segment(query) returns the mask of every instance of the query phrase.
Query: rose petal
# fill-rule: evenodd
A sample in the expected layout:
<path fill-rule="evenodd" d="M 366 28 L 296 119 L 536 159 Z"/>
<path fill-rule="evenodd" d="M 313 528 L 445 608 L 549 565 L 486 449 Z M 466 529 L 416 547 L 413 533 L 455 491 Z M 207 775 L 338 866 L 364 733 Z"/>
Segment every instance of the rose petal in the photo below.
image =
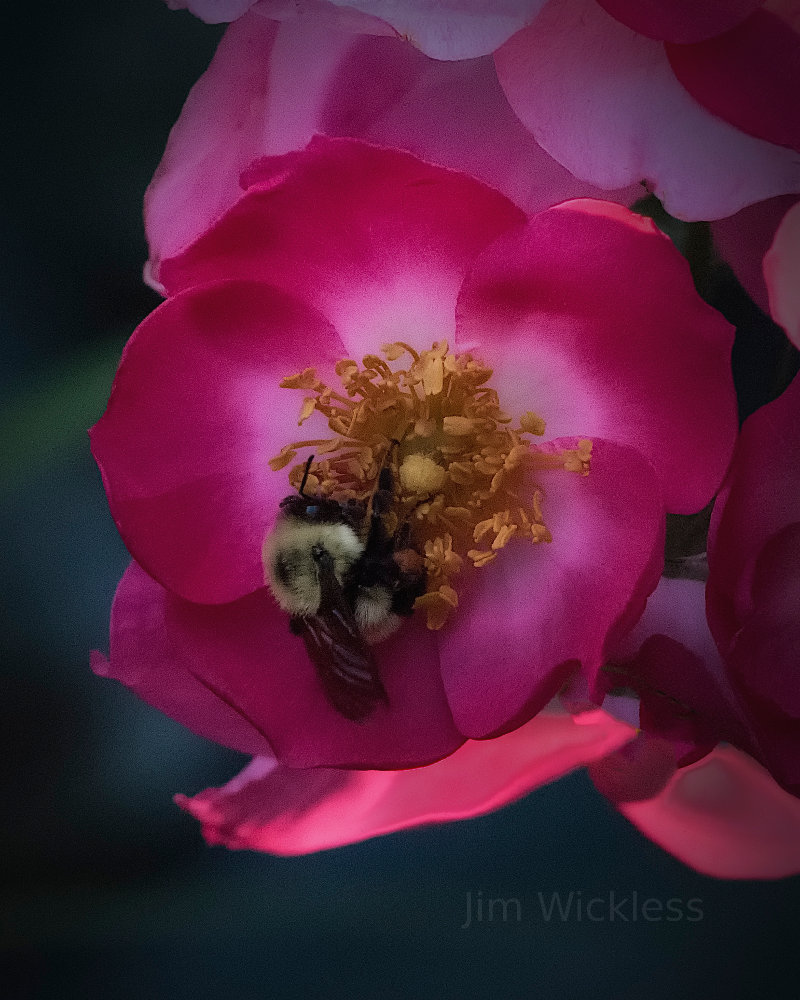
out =
<path fill-rule="evenodd" d="M 743 425 L 730 471 L 716 502 L 710 525 L 708 547 L 710 572 L 707 591 L 709 625 L 724 657 L 743 620 L 753 611 L 752 576 L 758 554 L 769 539 L 783 528 L 800 520 L 800 376 L 797 376 L 780 397 L 752 414 Z"/>
<path fill-rule="evenodd" d="M 604 796 L 617 805 L 649 799 L 659 794 L 675 772 L 676 764 L 672 743 L 665 739 L 640 731 L 629 743 L 608 755 L 591 763 L 588 769 L 590 777 L 597 788 Z"/>
<path fill-rule="evenodd" d="M 610 189 L 646 179 L 669 212 L 678 218 L 710 220 L 730 215 L 746 205 L 772 196 L 800 190 L 800 164 L 793 152 L 745 134 L 707 112 L 689 96 L 674 77 L 662 45 L 635 33 L 610 17 L 592 0 L 551 0 L 532 24 L 518 33 L 495 54 L 499 79 L 514 110 L 543 148 L 578 177 Z"/>
<path fill-rule="evenodd" d="M 800 348 L 800 201 L 787 212 L 763 261 L 764 275 L 768 290 L 770 311 L 773 317 L 784 329 L 796 347 Z"/>
<path fill-rule="evenodd" d="M 685 863 L 703 873 L 720 878 L 748 878 L 773 879 L 800 872 L 800 801 L 779 788 L 765 770 L 745 755 L 731 748 L 720 748 L 699 763 L 678 772 L 661 795 L 648 801 L 623 804 L 621 810 L 644 834 Z"/>
<path fill-rule="evenodd" d="M 267 281 L 293 293 L 320 309 L 335 325 L 349 353 L 359 356 L 377 350 L 386 341 L 403 340 L 422 350 L 441 338 L 454 339 L 455 303 L 466 269 L 480 249 L 523 216 L 508 200 L 473 179 L 424 163 L 405 153 L 381 149 L 350 140 L 330 140 L 317 137 L 304 152 L 272 160 L 251 175 L 252 187 L 228 215 L 188 250 L 161 265 L 160 277 L 171 294 L 185 287 L 222 277 L 254 278 Z"/>
<path fill-rule="evenodd" d="M 435 0 L 406 0 L 400 4 L 395 0 L 331 0 L 338 6 L 348 6 L 382 19 L 391 25 L 402 37 L 427 55 L 442 60 L 467 60 L 490 53 L 536 16 L 546 0 L 461 0 L 443 5 Z"/>
<path fill-rule="evenodd" d="M 760 6 L 761 0 L 726 0 L 722 3 L 717 0 L 598 0 L 599 4 L 613 17 L 633 30 L 649 38 L 680 43 L 692 43 L 720 34 L 740 23 Z"/>
<path fill-rule="evenodd" d="M 300 431 L 295 400 L 277 386 L 282 378 L 311 366 L 328 367 L 345 352 L 335 333 L 322 317 L 270 287 L 241 281 L 200 288 L 166 302 L 140 325 L 125 349 L 105 415 L 91 431 L 92 449 L 102 473 L 112 513 L 128 549 L 152 576 L 187 599 L 212 603 L 229 601 L 263 586 L 261 546 L 281 499 L 290 491 L 285 472 L 273 473 L 267 463 L 288 442 L 314 436 L 314 417 Z"/>
<path fill-rule="evenodd" d="M 201 702 L 203 734 L 217 726 L 215 738 L 225 740 L 231 716 L 236 715 L 264 738 L 258 752 L 269 746 L 280 761 L 293 768 L 322 766 L 399 768 L 426 764 L 450 753 L 464 741 L 454 727 L 441 685 L 435 639 L 420 621 L 406 622 L 398 634 L 376 648 L 380 674 L 388 695 L 388 706 L 379 705 L 368 719 L 360 723 L 350 722 L 335 711 L 327 700 L 301 639 L 290 632 L 288 619 L 265 588 L 228 605 L 192 605 L 167 591 L 140 570 L 133 570 L 125 577 L 118 593 L 111 644 L 111 673 L 180 721 L 194 728 L 198 710 L 194 693 L 201 688 L 221 706 L 222 719 L 206 722 L 212 711 Z M 184 698 L 190 684 L 192 696 Z"/>
<path fill-rule="evenodd" d="M 263 733 L 231 705 L 220 698 L 193 676 L 173 647 L 163 626 L 165 592 L 133 561 L 120 581 L 115 597 L 111 617 L 110 655 L 108 659 L 96 652 L 92 654 L 92 669 L 100 676 L 113 678 L 128 687 L 149 704 L 185 725 L 195 733 L 244 753 L 257 754 L 271 753 L 270 745 Z"/>
<path fill-rule="evenodd" d="M 767 266 L 764 257 L 773 241 L 777 230 L 788 209 L 798 201 L 795 195 L 786 195 L 766 200 L 745 208 L 731 217 L 715 221 L 711 227 L 715 247 L 719 254 L 731 267 L 740 283 L 762 311 L 769 314 L 770 308 L 762 265 Z M 788 261 L 791 257 L 784 257 L 781 251 L 781 258 Z M 787 291 L 795 286 L 790 282 Z"/>
<path fill-rule="evenodd" d="M 732 668 L 749 689 L 783 715 L 800 721 L 800 684 L 798 680 L 800 669 L 800 521 L 781 530 L 766 543 L 759 554 L 753 574 L 752 599 L 755 610 L 743 622 L 736 634 L 729 655 L 729 661 Z M 799 762 L 797 771 L 800 778 L 800 744 L 795 751 Z"/>
<path fill-rule="evenodd" d="M 434 61 L 400 39 L 359 36 L 327 22 L 318 12 L 287 21 L 279 26 L 250 15 L 228 30 L 205 76 L 195 85 L 171 134 L 165 154 L 145 197 L 145 215 L 151 251 L 150 271 L 156 275 L 160 260 L 177 254 L 240 197 L 239 175 L 254 158 L 303 148 L 315 133 L 358 138 L 407 150 L 427 160 L 467 172 L 500 191 L 530 213 L 572 197 L 603 196 L 629 205 L 642 193 L 639 185 L 608 193 L 578 180 L 538 146 L 511 110 L 497 80 L 491 57 L 448 63 Z"/>
<path fill-rule="evenodd" d="M 240 17 L 259 0 L 166 0 L 167 6 L 173 10 L 188 9 L 197 17 L 209 24 L 216 24 L 233 21 Z"/>
<path fill-rule="evenodd" d="M 591 471 L 586 478 L 561 470 L 535 473 L 544 493 L 543 512 L 554 541 L 533 545 L 525 540 L 512 540 L 495 560 L 465 576 L 454 624 L 440 633 L 442 673 L 453 715 L 461 732 L 474 738 L 486 737 L 524 721 L 541 709 L 563 684 L 567 674 L 581 664 L 592 684 L 603 661 L 606 640 L 632 605 L 638 609 L 657 582 L 663 559 L 663 509 L 656 475 L 637 452 L 616 444 L 594 438 Z M 563 439 L 552 443 L 553 448 L 575 447 L 575 440 Z"/>
<path fill-rule="evenodd" d="M 631 730 L 598 711 L 581 716 L 579 725 L 568 715 L 543 713 L 516 731 L 491 742 L 468 742 L 444 760 L 426 767 L 401 771 L 346 771 L 330 769 L 296 770 L 277 765 L 269 758 L 258 758 L 223 788 L 208 789 L 193 797 L 177 796 L 176 801 L 203 824 L 203 834 L 210 843 L 287 855 L 310 853 L 421 825 L 469 818 L 495 810 L 582 764 L 607 754 L 630 738 Z"/>
<path fill-rule="evenodd" d="M 497 384 L 503 386 L 503 407 L 513 413 L 533 409 L 546 420 L 548 435 L 598 436 L 634 446 L 649 459 L 661 477 L 668 511 L 686 513 L 702 508 L 718 488 L 729 462 L 738 423 L 729 361 L 734 329 L 697 296 L 685 261 L 649 221 L 619 207 L 596 202 L 572 202 L 547 211 L 494 242 L 477 261 L 465 282 L 459 302 L 459 343 L 480 342 L 485 336 Z"/>
<path fill-rule="evenodd" d="M 672 69 L 682 86 L 707 110 L 745 133 L 778 145 L 800 150 L 800 117 L 796 98 L 800 91 L 800 37 L 780 18 L 766 11 L 756 11 L 747 20 L 723 34 L 692 45 L 666 45 L 666 52 Z"/>
<path fill-rule="evenodd" d="M 634 689 L 641 699 L 640 724 L 645 731 L 669 739 L 675 747 L 678 764 L 684 766 L 703 756 L 721 740 L 731 742 L 753 754 L 758 744 L 747 710 L 733 685 L 727 668 L 722 662 L 708 627 L 705 614 L 705 586 L 701 581 L 661 578 L 638 623 L 617 645 L 604 669 L 610 683 Z"/>

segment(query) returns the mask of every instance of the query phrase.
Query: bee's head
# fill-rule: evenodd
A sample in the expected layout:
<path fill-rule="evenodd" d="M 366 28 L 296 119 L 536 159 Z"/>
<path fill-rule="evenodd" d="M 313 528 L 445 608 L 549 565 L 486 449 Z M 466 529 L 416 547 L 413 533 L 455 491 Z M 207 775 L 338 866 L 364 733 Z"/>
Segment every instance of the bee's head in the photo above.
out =
<path fill-rule="evenodd" d="M 343 521 L 342 508 L 339 502 L 325 498 L 317 498 L 299 494 L 293 494 L 284 498 L 279 505 L 283 514 L 306 522 L 321 523 L 336 523 Z"/>

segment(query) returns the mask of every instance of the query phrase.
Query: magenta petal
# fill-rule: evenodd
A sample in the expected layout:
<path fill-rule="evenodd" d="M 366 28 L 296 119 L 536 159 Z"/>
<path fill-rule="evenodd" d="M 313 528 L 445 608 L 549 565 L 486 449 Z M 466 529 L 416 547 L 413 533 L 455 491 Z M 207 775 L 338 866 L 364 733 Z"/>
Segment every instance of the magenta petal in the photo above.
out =
<path fill-rule="evenodd" d="M 731 748 L 719 748 L 701 762 L 678 772 L 661 795 L 648 801 L 623 804 L 621 810 L 644 834 L 684 862 L 700 872 L 720 878 L 773 879 L 800 872 L 800 801 L 780 789 L 766 772 L 747 756 Z"/>
<path fill-rule="evenodd" d="M 168 592 L 134 565 L 121 583 L 113 617 L 109 673 L 179 721 L 203 734 L 238 748 L 262 754 L 268 751 L 290 767 L 404 767 L 427 763 L 447 755 L 463 743 L 463 737 L 455 730 L 442 688 L 435 642 L 431 632 L 414 620 L 377 649 L 379 668 L 389 699 L 388 707 L 380 706 L 366 722 L 353 723 L 340 716 L 328 703 L 300 638 L 290 633 L 288 619 L 265 588 L 227 605 L 194 605 Z"/>
<path fill-rule="evenodd" d="M 185 725 L 195 733 L 244 753 L 259 754 L 272 752 L 268 740 L 249 720 L 198 680 L 185 666 L 184 660 L 173 646 L 164 627 L 165 603 L 170 598 L 136 563 L 131 563 L 117 589 L 112 610 L 110 633 L 110 655 L 107 661 L 99 652 L 92 655 L 92 669 L 100 676 L 113 678 L 132 690 L 146 702 Z"/>
<path fill-rule="evenodd" d="M 542 214 L 493 243 L 476 262 L 466 281 L 459 302 L 459 343 L 486 342 L 497 383 L 503 385 L 503 406 L 512 413 L 533 409 L 546 420 L 548 435 L 599 436 L 635 447 L 648 458 L 661 477 L 667 510 L 683 514 L 702 508 L 718 488 L 730 459 L 737 428 L 736 406 L 730 369 L 733 328 L 697 296 L 685 261 L 651 222 L 617 206 L 585 201 L 566 203 Z"/>
<path fill-rule="evenodd" d="M 287 855 L 310 853 L 425 824 L 470 818 L 496 809 L 579 766 L 610 753 L 631 737 L 631 730 L 597 710 L 574 720 L 570 716 L 543 713 L 516 731 L 491 742 L 468 742 L 447 758 L 430 766 L 404 771 L 348 771 L 329 769 L 297 770 L 280 766 L 268 758 L 258 758 L 223 788 L 207 790 L 191 798 L 176 796 L 176 801 L 203 824 L 203 834 L 210 843 Z"/>
<path fill-rule="evenodd" d="M 499 79 L 514 110 L 544 149 L 579 178 L 610 189 L 646 179 L 671 214 L 684 219 L 715 219 L 732 214 L 747 205 L 772 196 L 800 190 L 800 163 L 791 151 L 745 134 L 706 111 L 677 83 L 662 44 L 637 34 L 607 15 L 593 0 L 551 0 L 532 24 L 515 35 L 495 55 Z"/>
<path fill-rule="evenodd" d="M 184 253 L 163 263 L 160 275 L 169 292 L 222 277 L 261 279 L 283 288 L 320 309 L 335 324 L 348 352 L 359 357 L 388 341 L 403 340 L 423 349 L 442 338 L 454 338 L 455 303 L 465 272 L 476 254 L 492 239 L 522 219 L 522 213 L 503 196 L 468 177 L 423 162 L 407 154 L 351 141 L 316 138 L 305 151 L 269 161 L 250 172 L 248 192 L 223 220 Z"/>
<path fill-rule="evenodd" d="M 773 242 L 763 261 L 764 277 L 768 290 L 770 311 L 773 317 L 784 329 L 796 347 L 800 348 L 800 201 L 787 212 L 778 229 Z"/>
<path fill-rule="evenodd" d="M 677 79 L 695 99 L 710 112 L 749 135 L 800 151 L 800 114 L 797 109 L 800 90 L 800 37 L 780 18 L 766 11 L 756 11 L 743 23 L 722 35 L 693 45 L 666 45 L 666 52 Z"/>
<path fill-rule="evenodd" d="M 800 684 L 797 679 L 800 666 L 800 520 L 778 532 L 761 550 L 753 572 L 752 597 L 755 610 L 742 623 L 734 638 L 729 655 L 730 665 L 748 689 L 771 706 L 774 711 L 795 720 L 800 720 Z M 796 771 L 800 777 L 800 761 Z"/>
<path fill-rule="evenodd" d="M 351 7 L 386 21 L 407 41 L 427 55 L 440 60 L 466 60 L 491 53 L 517 31 L 532 20 L 547 0 L 512 0 L 500 3 L 496 0 L 459 0 L 455 3 L 442 4 L 434 0 L 405 0 L 399 3 L 395 0 L 332 0 L 336 5 Z"/>
<path fill-rule="evenodd" d="M 588 768 L 590 776 L 597 789 L 611 801 L 618 805 L 652 798 L 660 793 L 675 772 L 676 764 L 673 746 L 667 739 L 640 731 L 630 742 L 608 755 L 591 763 Z"/>
<path fill-rule="evenodd" d="M 752 414 L 743 425 L 730 471 L 715 505 L 710 527 L 708 548 L 710 572 L 707 591 L 709 625 L 724 656 L 734 636 L 754 608 L 751 584 L 757 557 L 768 540 L 789 525 L 800 521 L 800 377 L 796 377 L 779 398 Z"/>
<path fill-rule="evenodd" d="M 359 723 L 348 721 L 329 704 L 301 639 L 290 632 L 287 615 L 279 609 L 268 591 L 263 589 L 229 605 L 193 605 L 177 598 L 165 598 L 164 628 L 177 657 L 188 671 L 225 701 L 235 706 L 267 737 L 278 760 L 291 767 L 332 766 L 362 768 L 399 768 L 428 763 L 452 752 L 464 740 L 454 727 L 442 687 L 435 638 L 419 619 L 412 620 L 376 649 L 380 675 L 388 695 L 388 706 L 379 705 L 371 716 Z"/>
<path fill-rule="evenodd" d="M 559 470 L 535 475 L 544 492 L 543 514 L 554 539 L 538 545 L 512 540 L 496 560 L 465 576 L 458 611 L 451 626 L 440 633 L 442 672 L 453 716 L 460 731 L 473 738 L 486 737 L 521 722 L 541 709 L 562 685 L 569 671 L 581 664 L 591 683 L 603 661 L 607 638 L 634 607 L 638 616 L 646 596 L 656 586 L 663 559 L 663 509 L 658 481 L 649 465 L 637 452 L 616 444 L 595 438 L 591 472 L 586 478 Z M 574 442 L 563 438 L 552 447 L 574 447 Z"/>
<path fill-rule="evenodd" d="M 726 0 L 722 3 L 717 0 L 598 0 L 599 4 L 613 17 L 633 30 L 650 38 L 680 43 L 692 43 L 720 34 L 740 23 L 759 7 L 763 0 Z"/>
<path fill-rule="evenodd" d="M 261 546 L 280 502 L 289 490 L 285 471 L 273 474 L 267 463 L 284 445 L 313 430 L 313 418 L 301 431 L 297 425 L 297 402 L 277 387 L 280 379 L 310 366 L 329 367 L 343 354 L 342 344 L 325 320 L 301 304 L 262 284 L 230 282 L 195 290 L 165 302 L 140 325 L 124 351 L 106 413 L 91 432 L 93 453 L 100 467 L 114 518 L 129 550 L 151 576 L 187 599 L 211 603 L 230 601 L 263 585 Z"/>

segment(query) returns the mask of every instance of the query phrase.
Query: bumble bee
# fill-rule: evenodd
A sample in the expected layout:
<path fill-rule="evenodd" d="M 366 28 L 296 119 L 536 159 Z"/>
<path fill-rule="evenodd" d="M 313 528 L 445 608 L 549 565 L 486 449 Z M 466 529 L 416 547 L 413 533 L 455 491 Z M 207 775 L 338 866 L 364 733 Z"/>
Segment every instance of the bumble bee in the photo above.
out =
<path fill-rule="evenodd" d="M 424 561 L 409 545 L 408 521 L 394 534 L 386 531 L 383 518 L 392 505 L 394 476 L 387 465 L 380 470 L 376 488 L 368 504 L 307 496 L 304 491 L 313 455 L 308 460 L 298 494 L 282 499 L 278 519 L 264 546 L 264 564 L 270 589 L 281 607 L 290 614 L 290 630 L 301 636 L 329 702 L 341 715 L 355 722 L 365 719 L 380 701 L 389 702 L 371 647 L 391 635 L 399 625 L 401 616 L 411 616 L 415 600 L 425 589 Z"/>

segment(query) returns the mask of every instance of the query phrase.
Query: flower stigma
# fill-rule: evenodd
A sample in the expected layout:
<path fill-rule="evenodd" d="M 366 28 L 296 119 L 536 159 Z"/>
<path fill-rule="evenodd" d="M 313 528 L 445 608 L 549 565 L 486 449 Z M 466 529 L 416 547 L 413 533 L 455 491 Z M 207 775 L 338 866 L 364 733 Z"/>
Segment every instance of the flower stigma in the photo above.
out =
<path fill-rule="evenodd" d="M 274 472 L 292 464 L 300 449 L 313 448 L 314 460 L 307 471 L 304 461 L 290 467 L 289 482 L 298 491 L 306 471 L 305 493 L 340 501 L 371 502 L 382 469 L 388 464 L 394 472 L 392 507 L 383 515 L 386 532 L 394 536 L 401 528 L 410 534 L 410 545 L 425 562 L 426 588 L 413 607 L 425 611 L 429 629 L 440 629 L 459 604 L 453 581 L 467 564 L 479 568 L 497 559 L 513 538 L 537 544 L 553 541 L 543 516 L 544 492 L 535 480 L 536 470 L 561 469 L 587 477 L 590 471 L 592 442 L 582 438 L 575 449 L 545 450 L 530 439 L 545 434 L 545 420 L 532 410 L 522 414 L 517 422 L 501 408 L 497 391 L 488 384 L 494 371 L 470 353 L 452 354 L 445 340 L 422 352 L 399 341 L 382 346 L 382 356 L 367 354 L 360 365 L 352 359 L 341 359 L 334 368 L 341 382 L 340 392 L 319 380 L 313 367 L 281 380 L 280 387 L 304 391 L 297 424 L 302 425 L 315 411 L 325 416 L 332 437 L 289 443 L 268 463 Z"/>

